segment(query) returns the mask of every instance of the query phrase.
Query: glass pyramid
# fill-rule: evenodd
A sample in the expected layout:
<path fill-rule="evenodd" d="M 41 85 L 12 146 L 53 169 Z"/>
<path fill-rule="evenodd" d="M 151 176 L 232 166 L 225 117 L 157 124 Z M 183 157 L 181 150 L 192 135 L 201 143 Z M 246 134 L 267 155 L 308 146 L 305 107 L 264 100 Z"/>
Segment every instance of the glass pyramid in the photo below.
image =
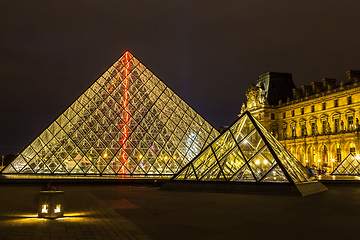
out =
<path fill-rule="evenodd" d="M 355 157 L 351 152 L 339 165 L 331 174 L 332 175 L 354 175 L 359 176 L 360 174 L 360 162 L 359 158 Z"/>
<path fill-rule="evenodd" d="M 231 126 L 231 127 L 216 139 L 185 167 L 171 179 L 176 180 L 207 181 L 249 182 L 281 182 L 299 184 L 304 183 L 317 182 L 315 177 L 294 157 L 247 111 Z"/>
<path fill-rule="evenodd" d="M 26 174 L 55 174 L 78 175 L 139 175 L 154 176 L 174 174 L 196 156 L 199 152 L 219 135 L 217 131 L 128 51 L 127 51 L 52 123 L 4 169 L 1 173 Z"/>

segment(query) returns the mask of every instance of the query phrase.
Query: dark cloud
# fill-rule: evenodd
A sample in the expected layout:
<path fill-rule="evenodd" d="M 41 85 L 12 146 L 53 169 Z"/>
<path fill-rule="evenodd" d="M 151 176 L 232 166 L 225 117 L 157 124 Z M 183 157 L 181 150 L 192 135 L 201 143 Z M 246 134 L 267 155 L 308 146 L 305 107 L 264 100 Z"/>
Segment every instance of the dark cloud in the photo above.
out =
<path fill-rule="evenodd" d="M 320 80 L 322 77 L 345 78 L 345 69 L 360 69 L 359 52 L 359 1 L 318 1 L 214 1 L 210 0 L 184 1 L 177 0 L 147 1 L 61 1 L 57 3 L 36 0 L 30 1 L 2 1 L 0 9 L 0 27 L 1 31 L 0 46 L 0 112 L 0 154 L 15 153 L 21 149 L 4 147 L 23 147 L 29 143 L 124 52 L 128 49 L 187 102 L 216 127 L 229 124 L 234 121 L 245 98 L 245 92 L 251 82 L 255 82 L 258 75 L 268 71 L 291 72 L 297 86 Z"/>

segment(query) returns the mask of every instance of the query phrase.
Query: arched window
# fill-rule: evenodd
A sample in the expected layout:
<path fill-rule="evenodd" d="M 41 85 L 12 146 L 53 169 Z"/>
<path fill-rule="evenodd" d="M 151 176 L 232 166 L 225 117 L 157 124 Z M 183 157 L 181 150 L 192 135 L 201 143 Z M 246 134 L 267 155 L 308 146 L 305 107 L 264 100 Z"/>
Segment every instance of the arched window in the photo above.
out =
<path fill-rule="evenodd" d="M 307 131 L 305 123 L 304 122 L 301 126 L 301 135 L 302 137 L 307 136 Z"/>
<path fill-rule="evenodd" d="M 341 149 L 340 144 L 336 144 L 336 158 L 337 162 L 341 162 Z"/>
<path fill-rule="evenodd" d="M 350 153 L 355 154 L 355 145 L 356 144 L 352 143 L 350 145 Z"/>
<path fill-rule="evenodd" d="M 352 131 L 353 129 L 354 131 L 354 117 L 352 116 L 348 116 L 348 130 Z"/>
<path fill-rule="evenodd" d="M 312 146 L 311 151 L 312 163 L 315 164 L 316 158 L 315 160 L 316 155 L 316 151 L 314 146 L 313 148 Z"/>
<path fill-rule="evenodd" d="M 326 146 L 324 144 L 324 150 L 323 148 L 324 152 L 324 160 L 323 158 L 324 163 L 327 163 L 328 161 L 328 150 Z"/>

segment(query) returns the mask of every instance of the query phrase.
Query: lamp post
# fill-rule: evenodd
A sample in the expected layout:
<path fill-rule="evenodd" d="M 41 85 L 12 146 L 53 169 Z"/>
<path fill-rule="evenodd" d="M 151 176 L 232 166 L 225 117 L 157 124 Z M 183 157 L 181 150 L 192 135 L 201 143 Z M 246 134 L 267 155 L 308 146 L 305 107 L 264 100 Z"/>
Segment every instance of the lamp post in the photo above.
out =
<path fill-rule="evenodd" d="M 321 170 L 320 165 L 321 160 L 319 159 L 318 158 L 318 163 L 319 175 L 321 174 Z"/>

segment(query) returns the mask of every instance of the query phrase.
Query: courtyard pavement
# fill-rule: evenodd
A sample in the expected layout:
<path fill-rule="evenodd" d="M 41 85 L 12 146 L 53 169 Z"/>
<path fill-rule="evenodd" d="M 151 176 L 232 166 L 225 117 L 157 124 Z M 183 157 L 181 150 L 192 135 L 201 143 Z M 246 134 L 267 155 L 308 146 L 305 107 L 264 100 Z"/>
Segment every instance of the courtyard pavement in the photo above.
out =
<path fill-rule="evenodd" d="M 2 184 L 0 188 L 0 239 L 172 239 L 207 239 L 211 240 L 220 239 L 284 239 L 288 240 L 305 239 L 358 239 L 359 235 L 360 213 L 360 185 L 356 184 L 347 185 L 341 184 L 327 185 L 329 191 L 305 197 L 265 195 L 188 192 L 176 192 L 158 191 L 157 187 L 152 186 L 80 185 L 67 185 L 59 186 L 60 190 L 65 191 L 65 217 L 56 219 L 37 219 L 36 197 L 42 186 L 12 184 L 6 185 Z"/>

